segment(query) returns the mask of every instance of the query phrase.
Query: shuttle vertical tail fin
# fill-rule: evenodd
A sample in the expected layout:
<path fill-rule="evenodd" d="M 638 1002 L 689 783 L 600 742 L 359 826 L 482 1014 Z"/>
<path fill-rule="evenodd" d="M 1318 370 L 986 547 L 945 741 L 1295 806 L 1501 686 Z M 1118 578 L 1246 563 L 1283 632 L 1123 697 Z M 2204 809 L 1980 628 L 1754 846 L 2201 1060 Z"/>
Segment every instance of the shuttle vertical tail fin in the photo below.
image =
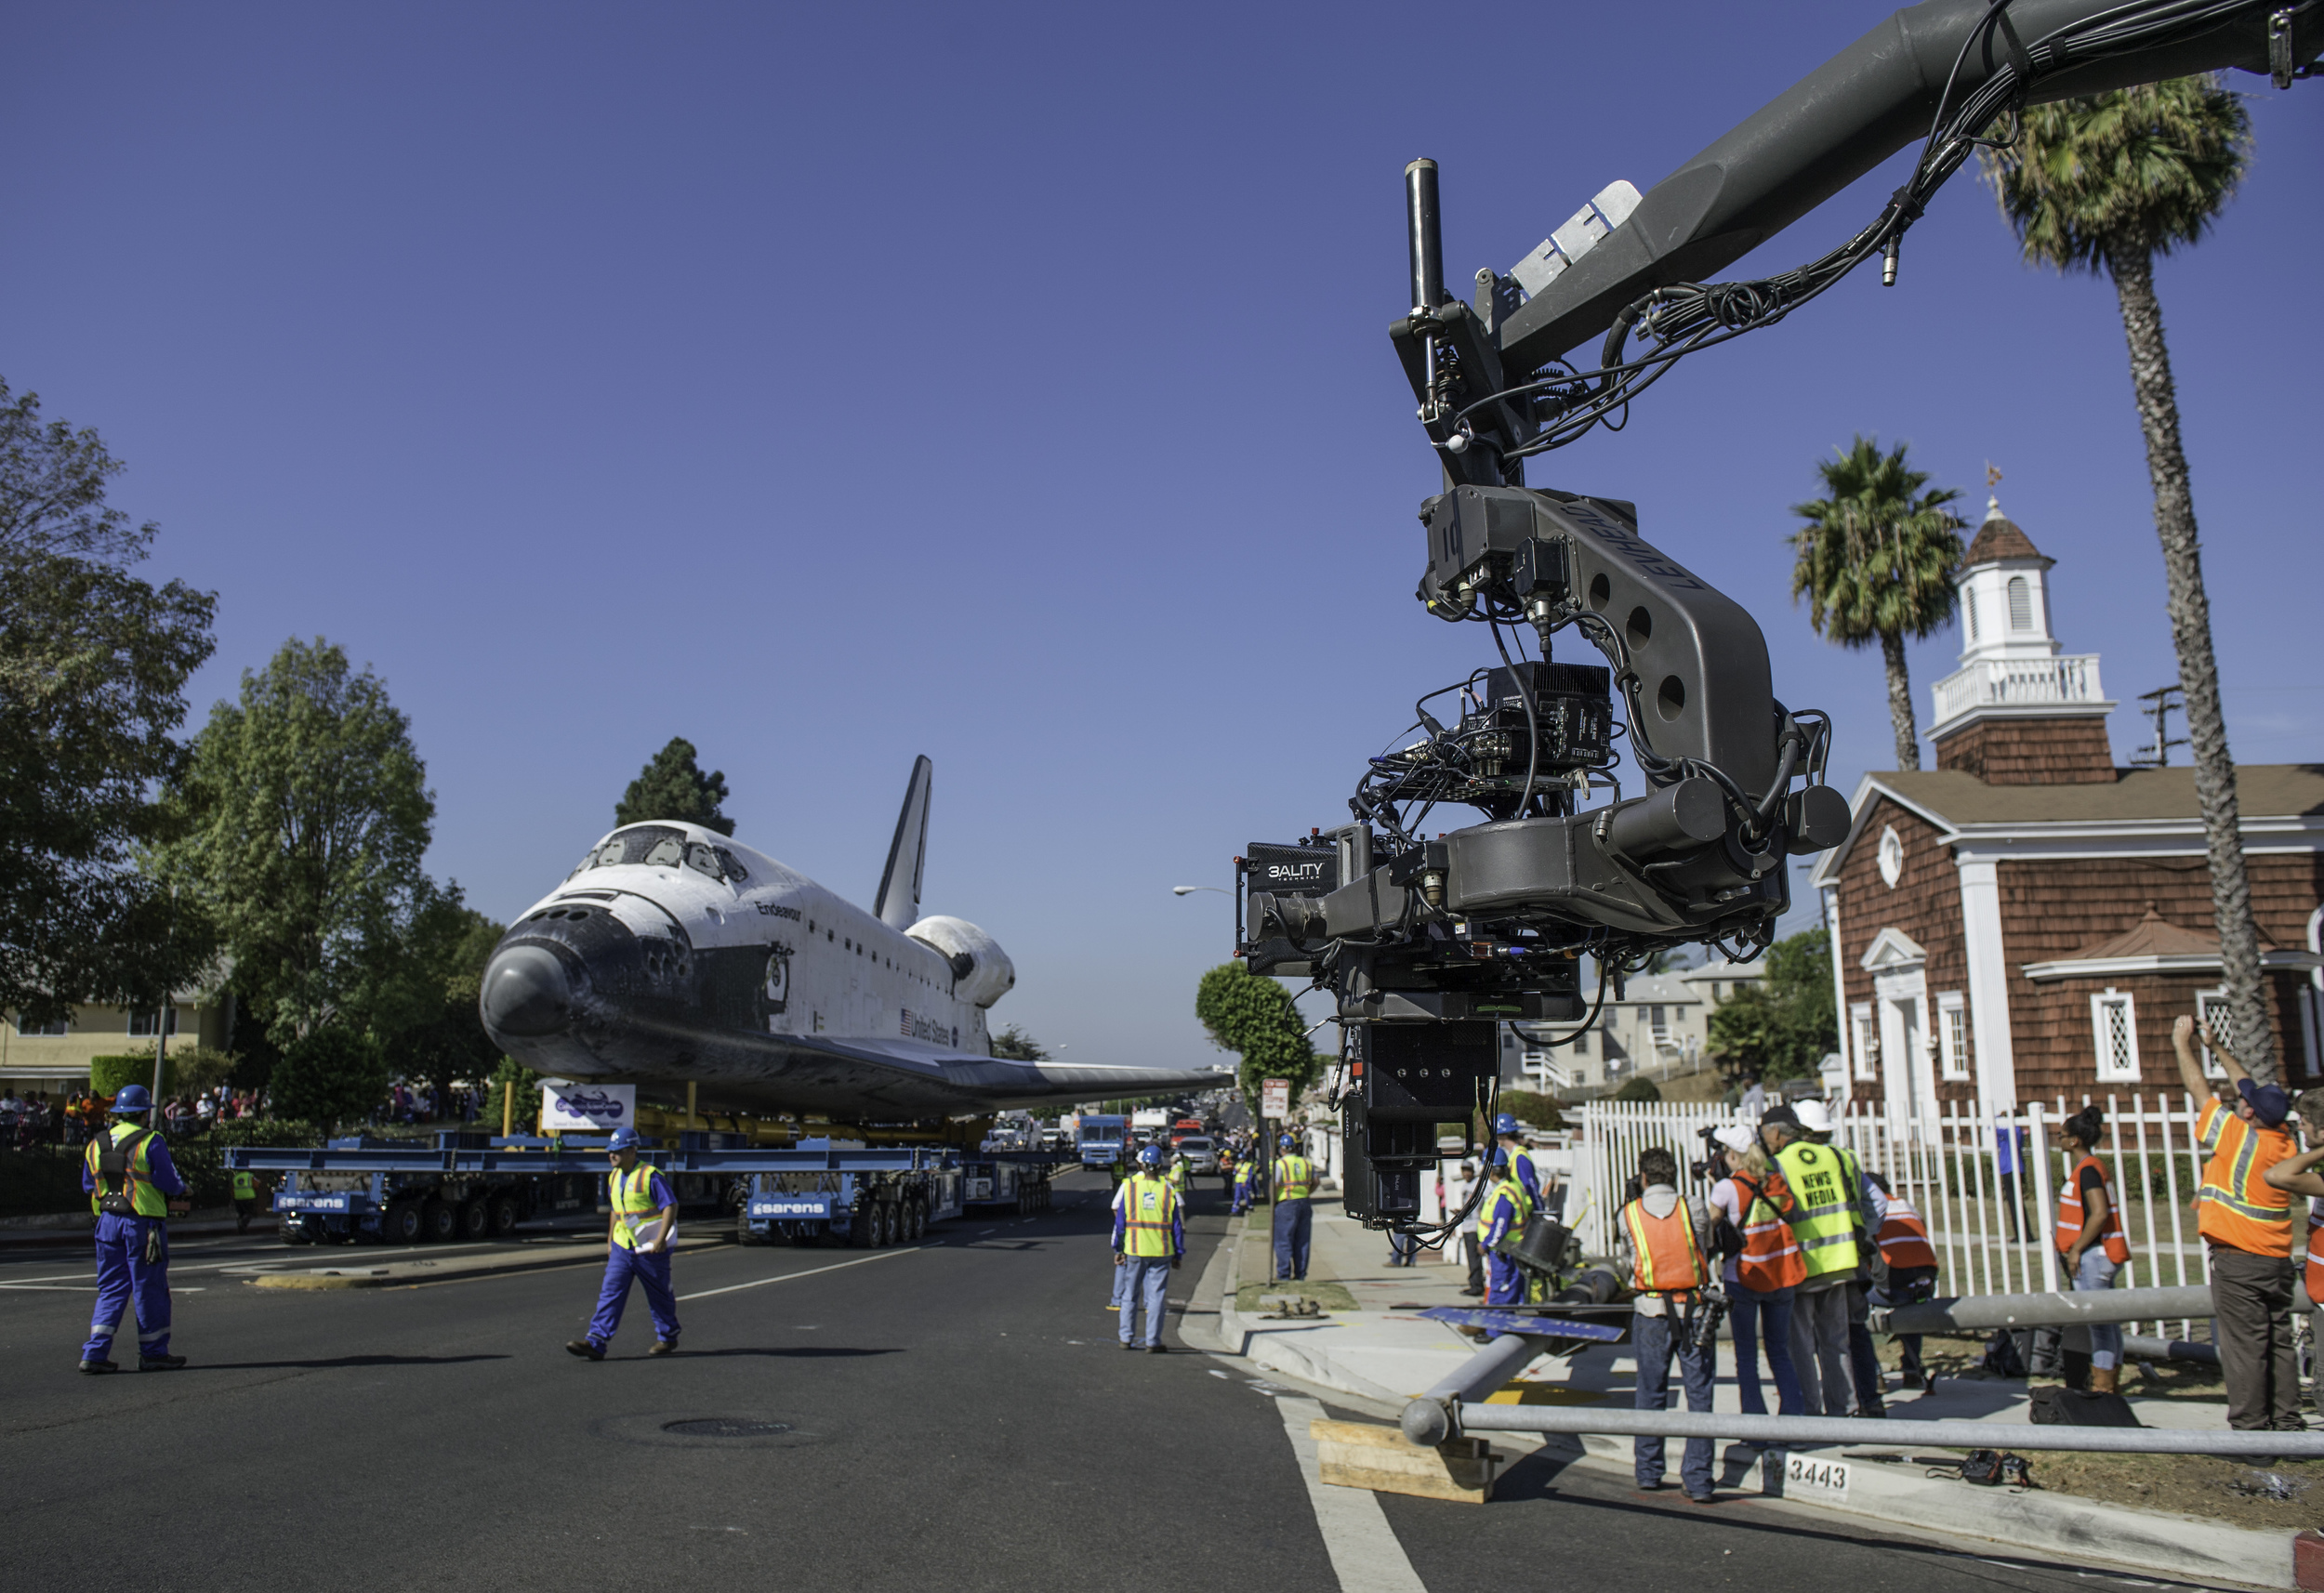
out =
<path fill-rule="evenodd" d="M 932 772 L 931 760 L 922 755 L 916 759 L 876 901 L 875 915 L 891 928 L 904 931 L 918 919 Z"/>

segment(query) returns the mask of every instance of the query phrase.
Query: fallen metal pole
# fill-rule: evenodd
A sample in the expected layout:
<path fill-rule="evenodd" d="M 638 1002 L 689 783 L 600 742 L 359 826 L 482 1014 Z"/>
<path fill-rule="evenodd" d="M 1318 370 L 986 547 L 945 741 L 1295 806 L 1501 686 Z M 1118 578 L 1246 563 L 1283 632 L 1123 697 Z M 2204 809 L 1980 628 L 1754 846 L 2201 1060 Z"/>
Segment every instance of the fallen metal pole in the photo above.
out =
<path fill-rule="evenodd" d="M 2023 1425 L 1958 1420 L 1864 1420 L 1850 1418 L 1760 1416 L 1736 1414 L 1467 1403 L 1449 1411 L 1424 1399 L 1414 1401 L 1404 1415 L 1405 1431 L 1410 1436 L 1416 1411 L 1450 1415 L 1457 1432 L 1513 1431 L 1567 1434 L 1730 1439 L 1810 1447 L 1882 1445 L 1967 1450 L 2069 1451 L 2300 1458 L 2324 1457 L 2324 1434 L 2214 1429 L 2127 1428 Z"/>
<path fill-rule="evenodd" d="M 1945 1333 L 2017 1327 L 2210 1318 L 2215 1311 L 2209 1286 L 2161 1287 L 1961 1297 L 1893 1307 L 1883 1314 L 1875 1310 L 1871 1324 L 1874 1331 L 1899 1334 Z M 2312 1310 L 2303 1281 L 2295 1289 L 2295 1309 Z"/>
<path fill-rule="evenodd" d="M 1421 1396 L 1414 1403 L 1430 1402 L 1441 1407 L 1446 1402 L 1471 1400 L 1505 1385 L 1542 1352 L 1549 1339 L 1504 1333 L 1489 1341 L 1482 1349 Z"/>
<path fill-rule="evenodd" d="M 2126 1334 L 2121 1340 L 2121 1352 L 2125 1357 L 2133 1356 L 2148 1359 L 2171 1359 L 2214 1365 L 2219 1363 L 2218 1350 L 2213 1344 Z"/>

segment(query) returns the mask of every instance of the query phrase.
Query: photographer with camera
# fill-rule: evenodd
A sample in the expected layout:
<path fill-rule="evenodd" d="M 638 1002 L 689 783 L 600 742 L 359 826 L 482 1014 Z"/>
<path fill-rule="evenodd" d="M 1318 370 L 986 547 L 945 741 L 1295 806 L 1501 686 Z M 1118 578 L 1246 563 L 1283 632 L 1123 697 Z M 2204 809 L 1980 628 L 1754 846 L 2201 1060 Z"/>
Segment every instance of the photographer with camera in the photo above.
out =
<path fill-rule="evenodd" d="M 1707 1413 L 1714 1408 L 1716 1292 L 1710 1258 L 1715 1253 L 1710 1211 L 1698 1197 L 1682 1197 L 1676 1190 L 1677 1163 L 1670 1151 L 1657 1145 L 1641 1152 L 1636 1176 L 1642 1191 L 1618 1213 L 1616 1270 L 1635 1292 L 1631 1340 L 1636 1367 L 1634 1409 L 1669 1409 L 1669 1376 L 1673 1357 L 1679 1363 L 1689 1411 Z M 1685 1444 L 1680 1477 L 1689 1500 L 1698 1504 L 1712 1503 L 1712 1440 L 1690 1438 Z M 1664 1440 L 1642 1435 L 1634 1441 L 1634 1479 L 1642 1494 L 1663 1487 Z"/>
<path fill-rule="evenodd" d="M 1740 1407 L 1745 1414 L 1767 1415 L 1758 1367 L 1761 1339 L 1784 1416 L 1802 1414 L 1802 1402 L 1789 1350 L 1791 1311 L 1797 1285 L 1805 1274 L 1800 1248 L 1777 1210 L 1789 1195 L 1749 1127 L 1731 1126 L 1706 1132 L 1719 1147 L 1714 1159 L 1723 1176 L 1712 1186 L 1711 1205 L 1736 1234 L 1736 1249 L 1726 1260 L 1723 1272 L 1734 1341 Z"/>

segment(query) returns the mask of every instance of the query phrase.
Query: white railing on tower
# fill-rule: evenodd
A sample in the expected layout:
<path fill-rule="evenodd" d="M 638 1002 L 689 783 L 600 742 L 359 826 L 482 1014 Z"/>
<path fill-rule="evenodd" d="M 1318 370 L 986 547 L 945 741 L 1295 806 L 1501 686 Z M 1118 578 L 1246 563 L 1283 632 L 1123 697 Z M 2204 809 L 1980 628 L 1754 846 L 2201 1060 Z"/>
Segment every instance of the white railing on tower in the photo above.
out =
<path fill-rule="evenodd" d="M 2014 659 L 2005 658 L 1975 660 L 1933 684 L 1934 723 L 1941 724 L 1976 707 L 1998 705 L 2067 705 L 2105 702 L 2097 654 Z"/>

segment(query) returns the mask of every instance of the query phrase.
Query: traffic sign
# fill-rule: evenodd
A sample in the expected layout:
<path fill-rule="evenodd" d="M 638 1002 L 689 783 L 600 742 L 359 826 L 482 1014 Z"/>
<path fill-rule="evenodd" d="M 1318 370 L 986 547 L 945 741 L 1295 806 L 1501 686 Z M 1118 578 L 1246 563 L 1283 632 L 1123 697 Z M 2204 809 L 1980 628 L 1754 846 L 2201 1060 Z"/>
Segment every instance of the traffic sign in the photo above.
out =
<path fill-rule="evenodd" d="M 1268 1119 L 1280 1120 L 1287 1118 L 1290 1103 L 1290 1080 L 1278 1078 L 1262 1079 L 1261 1116 Z"/>

